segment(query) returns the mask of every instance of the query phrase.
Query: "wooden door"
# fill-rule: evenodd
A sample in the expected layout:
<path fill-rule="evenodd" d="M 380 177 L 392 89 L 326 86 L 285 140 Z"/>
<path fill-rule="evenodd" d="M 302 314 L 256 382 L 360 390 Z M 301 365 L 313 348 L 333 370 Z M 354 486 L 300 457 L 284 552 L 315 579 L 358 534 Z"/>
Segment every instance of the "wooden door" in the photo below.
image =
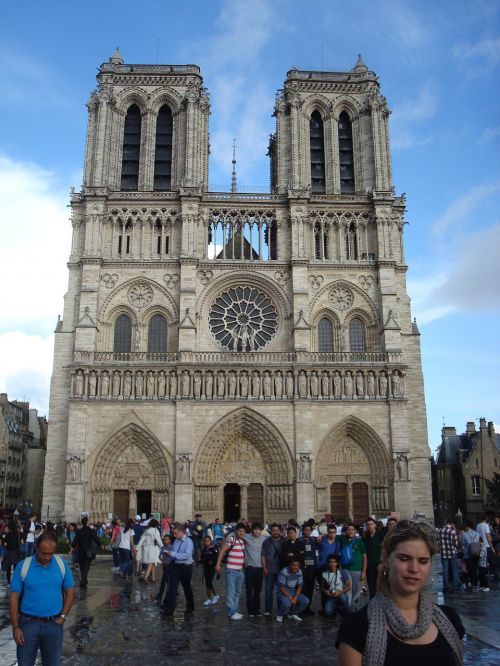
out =
<path fill-rule="evenodd" d="M 332 483 L 331 488 L 331 512 L 334 519 L 338 522 L 342 521 L 349 517 L 348 496 L 348 489 L 346 483 Z"/>
<path fill-rule="evenodd" d="M 353 506 L 353 521 L 357 524 L 365 521 L 369 514 L 369 502 L 368 487 L 366 483 L 362 482 L 358 482 L 352 484 Z"/>
<path fill-rule="evenodd" d="M 264 515 L 263 488 L 262 484 L 258 483 L 250 483 L 247 488 L 247 514 L 249 522 L 258 522 L 263 523 Z"/>
<path fill-rule="evenodd" d="M 129 490 L 114 490 L 113 515 L 122 519 L 123 520 L 129 518 Z"/>

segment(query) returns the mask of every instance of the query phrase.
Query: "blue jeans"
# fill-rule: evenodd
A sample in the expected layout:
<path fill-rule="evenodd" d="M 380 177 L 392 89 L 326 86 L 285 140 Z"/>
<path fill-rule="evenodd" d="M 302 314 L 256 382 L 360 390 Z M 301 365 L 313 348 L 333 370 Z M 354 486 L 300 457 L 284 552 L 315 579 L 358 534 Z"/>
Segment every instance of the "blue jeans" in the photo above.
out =
<path fill-rule="evenodd" d="M 445 558 L 441 557 L 441 561 L 443 569 L 443 591 L 447 593 L 451 577 L 451 582 L 453 591 L 458 591 L 460 588 L 459 576 L 458 567 L 458 560 L 456 554 L 450 558 Z"/>
<path fill-rule="evenodd" d="M 56 621 L 44 622 L 29 620 L 25 616 L 20 615 L 19 625 L 24 635 L 24 645 L 17 647 L 17 654 L 18 666 L 34 666 L 36 660 L 38 649 L 40 649 L 43 666 L 59 666 L 61 657 L 63 640 L 63 625 L 54 622 Z"/>
<path fill-rule="evenodd" d="M 293 606 L 290 599 L 280 592 L 278 592 L 277 604 L 278 606 L 278 615 L 283 616 L 289 614 L 295 615 L 300 613 L 307 608 L 310 603 L 308 597 L 301 593 L 297 601 Z"/>
<path fill-rule="evenodd" d="M 352 585 L 351 594 L 351 606 L 355 605 L 359 598 L 361 590 L 360 577 L 361 579 L 361 571 L 355 571 L 349 570 L 348 572 L 351 578 Z"/>
<path fill-rule="evenodd" d="M 324 613 L 328 616 L 334 616 L 338 611 L 341 615 L 345 615 L 349 605 L 347 594 L 343 594 L 338 597 L 325 597 L 324 609 Z"/>
<path fill-rule="evenodd" d="M 120 564 L 119 548 L 112 548 L 111 550 L 113 558 L 113 564 L 115 568 L 118 568 Z"/>
<path fill-rule="evenodd" d="M 265 577 L 265 612 L 272 613 L 273 605 L 273 593 L 276 589 L 276 594 L 278 590 L 277 580 L 279 573 L 269 573 L 269 575 Z"/>
<path fill-rule="evenodd" d="M 26 545 L 26 557 L 29 557 L 33 555 L 34 549 L 34 542 L 27 542 Z"/>
<path fill-rule="evenodd" d="M 226 603 L 228 615 L 230 617 L 238 611 L 239 600 L 244 578 L 243 570 L 236 570 L 226 569 Z"/>
<path fill-rule="evenodd" d="M 119 548 L 120 564 L 122 576 L 126 576 L 127 574 L 132 575 L 133 571 L 133 562 L 131 552 L 129 549 Z"/>

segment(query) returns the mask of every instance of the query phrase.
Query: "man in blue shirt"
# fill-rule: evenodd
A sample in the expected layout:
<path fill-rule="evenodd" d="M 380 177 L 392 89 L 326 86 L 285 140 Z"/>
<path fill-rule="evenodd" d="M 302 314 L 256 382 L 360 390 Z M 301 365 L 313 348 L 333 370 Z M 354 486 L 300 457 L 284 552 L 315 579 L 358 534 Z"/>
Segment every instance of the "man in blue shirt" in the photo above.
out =
<path fill-rule="evenodd" d="M 36 554 L 32 557 L 28 567 L 27 560 L 17 563 L 11 583 L 9 602 L 9 610 L 14 639 L 17 646 L 17 660 L 21 666 L 34 666 L 39 648 L 43 666 L 59 666 L 63 640 L 63 626 L 73 602 L 74 592 L 74 581 L 69 567 L 61 557 L 54 555 L 57 543 L 55 533 L 43 533 L 37 540 Z"/>
<path fill-rule="evenodd" d="M 194 598 L 191 586 L 191 581 L 193 570 L 193 541 L 186 535 L 184 526 L 176 524 L 173 531 L 175 538 L 172 548 L 167 551 L 167 555 L 172 558 L 171 572 L 164 605 L 165 615 L 172 615 L 175 610 L 177 596 L 177 592 L 179 581 L 182 585 L 186 601 L 186 613 L 192 613 L 194 610 Z"/>
<path fill-rule="evenodd" d="M 279 588 L 278 597 L 278 614 L 276 618 L 277 622 L 282 622 L 285 615 L 291 620 L 302 621 L 302 619 L 299 615 L 309 604 L 309 600 L 306 596 L 302 594 L 303 578 L 300 568 L 301 561 L 296 558 L 291 560 L 287 567 L 283 568 L 278 576 L 278 584 Z"/>

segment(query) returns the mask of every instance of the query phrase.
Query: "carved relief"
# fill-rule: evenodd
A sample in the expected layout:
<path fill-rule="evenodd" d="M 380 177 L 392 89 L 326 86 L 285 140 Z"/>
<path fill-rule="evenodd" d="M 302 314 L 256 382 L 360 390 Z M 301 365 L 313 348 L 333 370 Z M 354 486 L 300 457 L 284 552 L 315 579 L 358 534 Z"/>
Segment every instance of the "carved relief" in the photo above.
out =
<path fill-rule="evenodd" d="M 189 483 L 191 480 L 191 467 L 192 459 L 189 454 L 179 455 L 176 462 L 177 478 L 177 483 Z"/>
<path fill-rule="evenodd" d="M 142 283 L 137 283 L 133 285 L 129 288 L 127 296 L 130 303 L 132 305 L 137 309 L 142 309 L 151 303 L 153 296 L 153 291 L 150 285 L 144 282 Z"/>
<path fill-rule="evenodd" d="M 333 287 L 329 292 L 328 295 L 329 300 L 333 308 L 340 311 L 344 311 L 348 309 L 353 305 L 354 299 L 354 295 L 351 289 L 347 287 L 343 286 Z"/>
<path fill-rule="evenodd" d="M 179 275 L 177 274 L 173 274 L 167 273 L 163 276 L 163 280 L 165 283 L 167 288 L 170 289 L 174 289 L 178 283 L 180 279 Z"/>
<path fill-rule="evenodd" d="M 200 270 L 199 273 L 199 280 L 202 285 L 206 286 L 212 279 L 213 275 L 213 271 L 209 269 L 204 269 L 206 270 Z"/>
<path fill-rule="evenodd" d="M 309 284 L 310 282 L 311 288 L 315 291 L 317 291 L 321 286 L 324 281 L 324 277 L 321 275 L 310 275 L 308 278 Z"/>
<path fill-rule="evenodd" d="M 282 270 L 280 271 L 275 271 L 274 273 L 274 277 L 277 284 L 282 287 L 285 285 L 288 280 L 289 277 L 288 272 Z"/>
<path fill-rule="evenodd" d="M 111 289 L 113 288 L 118 280 L 118 275 L 115 273 L 105 273 L 101 276 L 101 280 L 106 288 Z"/>
<path fill-rule="evenodd" d="M 67 483 L 80 483 L 82 479 L 81 477 L 82 467 L 82 461 L 80 457 L 75 455 L 71 457 L 67 460 Z"/>
<path fill-rule="evenodd" d="M 299 481 L 311 481 L 311 458 L 310 454 L 300 454 L 298 460 L 297 469 L 297 476 Z"/>
<path fill-rule="evenodd" d="M 374 278 L 370 275 L 360 275 L 358 279 L 359 282 L 362 288 L 366 291 L 368 291 L 373 284 L 374 280 Z"/>

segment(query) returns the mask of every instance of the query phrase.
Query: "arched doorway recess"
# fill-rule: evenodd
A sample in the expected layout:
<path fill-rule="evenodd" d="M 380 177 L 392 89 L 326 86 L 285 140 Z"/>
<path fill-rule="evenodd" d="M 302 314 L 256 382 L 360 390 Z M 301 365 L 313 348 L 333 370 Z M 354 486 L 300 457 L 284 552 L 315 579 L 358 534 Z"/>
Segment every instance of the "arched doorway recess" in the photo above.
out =
<path fill-rule="evenodd" d="M 201 512 L 210 519 L 223 516 L 224 511 L 225 485 L 238 484 L 240 491 L 240 516 L 253 520 L 285 520 L 295 513 L 294 477 L 291 455 L 282 435 L 269 420 L 249 408 L 240 408 L 223 418 L 210 429 L 200 446 L 194 465 L 194 509 Z"/>
<path fill-rule="evenodd" d="M 372 428 L 356 417 L 350 416 L 337 424 L 328 434 L 322 444 L 316 460 L 315 480 L 316 488 L 316 509 L 318 513 L 330 513 L 337 521 L 350 517 L 356 522 L 362 522 L 370 514 L 383 515 L 387 513 L 392 502 L 389 492 L 391 477 L 391 467 L 387 450 L 382 440 Z"/>
<path fill-rule="evenodd" d="M 170 473 L 163 447 L 157 439 L 138 424 L 129 424 L 110 437 L 97 455 L 91 476 L 90 489 L 90 512 L 93 520 L 106 520 L 109 513 L 125 518 L 133 516 L 137 513 L 168 512 L 169 506 Z"/>

